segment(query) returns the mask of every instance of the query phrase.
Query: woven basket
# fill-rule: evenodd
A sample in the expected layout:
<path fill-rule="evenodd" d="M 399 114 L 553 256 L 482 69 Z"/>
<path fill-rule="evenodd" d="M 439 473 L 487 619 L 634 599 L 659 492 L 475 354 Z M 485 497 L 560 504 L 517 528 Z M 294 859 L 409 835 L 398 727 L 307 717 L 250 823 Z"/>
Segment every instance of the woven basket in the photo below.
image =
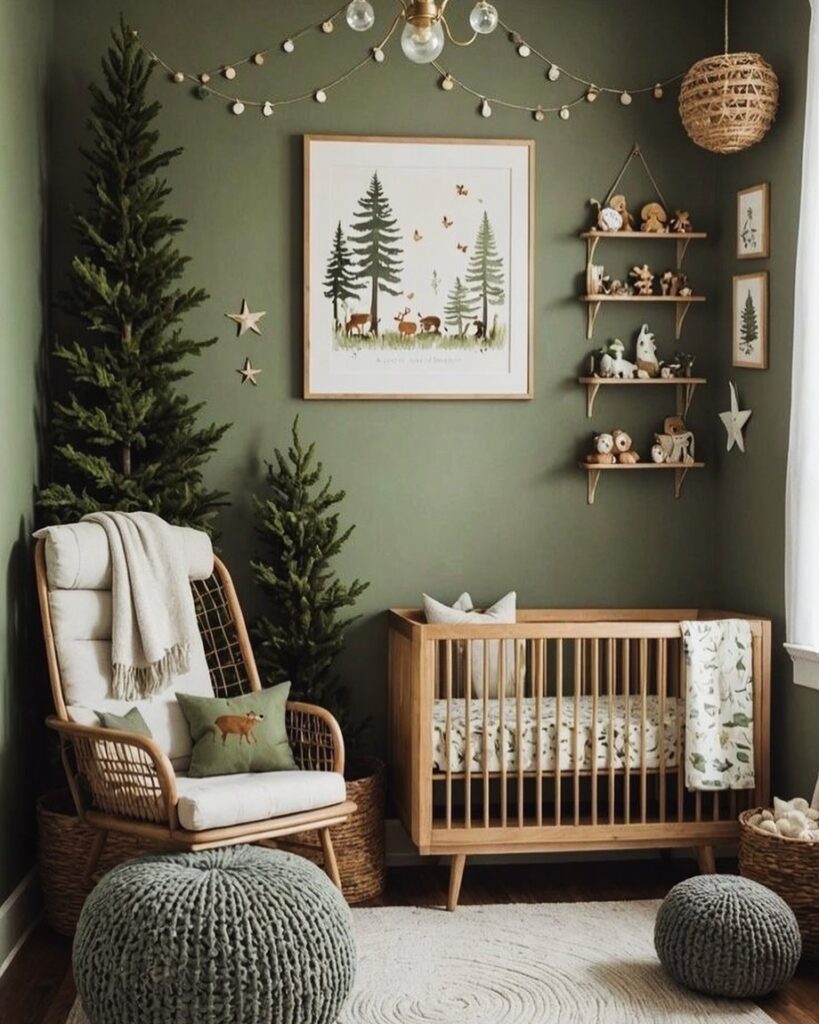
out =
<path fill-rule="evenodd" d="M 44 899 L 46 919 L 54 930 L 64 935 L 73 936 L 82 907 L 91 888 L 83 885 L 82 880 L 95 833 L 81 823 L 74 810 L 73 803 L 67 791 L 60 790 L 46 794 L 37 800 L 39 877 Z M 102 875 L 116 865 L 155 848 L 134 837 L 111 832 L 95 875 Z"/>
<path fill-rule="evenodd" d="M 346 822 L 331 829 L 331 835 L 341 877 L 343 893 L 350 904 L 358 904 L 378 897 L 383 893 L 386 883 L 385 836 L 385 766 L 382 761 L 372 758 L 361 758 L 350 764 L 347 774 L 347 798 L 357 804 L 357 810 Z M 313 831 L 298 834 L 292 837 L 297 844 L 316 849 L 315 861 L 320 861 L 318 833 Z M 281 845 L 286 847 L 287 841 L 283 840 Z"/>
<path fill-rule="evenodd" d="M 803 942 L 803 958 L 819 961 L 819 843 L 775 835 L 750 824 L 750 818 L 762 809 L 752 809 L 740 814 L 740 841 L 739 864 L 741 874 L 764 885 L 781 896 L 793 911 L 799 924 Z"/>
<path fill-rule="evenodd" d="M 689 136 L 696 144 L 713 153 L 728 154 L 741 151 L 761 141 L 773 125 L 778 107 L 779 93 L 778 79 L 773 69 L 759 54 L 743 52 L 710 57 L 700 61 L 691 68 L 682 82 L 679 105 L 682 122 Z"/>

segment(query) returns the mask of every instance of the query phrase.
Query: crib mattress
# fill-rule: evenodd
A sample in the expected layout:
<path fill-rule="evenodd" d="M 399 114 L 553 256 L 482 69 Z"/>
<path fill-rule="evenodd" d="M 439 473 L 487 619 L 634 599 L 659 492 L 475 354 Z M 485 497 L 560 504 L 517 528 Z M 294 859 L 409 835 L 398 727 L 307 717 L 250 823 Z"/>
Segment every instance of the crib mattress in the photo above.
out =
<path fill-rule="evenodd" d="M 574 697 L 564 695 L 561 705 L 561 729 L 557 729 L 555 697 L 542 698 L 540 716 L 540 770 L 550 772 L 556 769 L 558 731 L 560 736 L 559 762 L 561 771 L 573 771 L 577 752 L 578 770 L 591 770 L 594 758 L 593 736 L 597 736 L 596 763 L 598 769 L 641 769 L 642 702 L 640 697 L 631 697 L 627 709 L 625 696 L 613 698 L 610 719 L 608 695 L 599 697 L 595 722 L 592 696 L 580 697 L 576 732 Z M 519 771 L 519 756 L 524 771 L 536 771 L 538 756 L 538 714 L 536 698 L 521 699 L 521 743 L 517 744 L 518 722 L 517 703 L 513 697 L 503 701 L 503 727 L 500 721 L 500 701 L 487 700 L 486 735 L 489 749 L 487 771 L 500 772 L 504 761 L 507 771 Z M 667 768 L 676 767 L 678 714 L 680 718 L 680 745 L 683 746 L 684 701 L 665 697 L 662 729 L 660 725 L 660 699 L 656 696 L 647 696 L 644 724 L 645 765 L 647 769 L 659 769 L 662 758 Z M 465 699 L 453 699 L 450 703 L 450 770 L 457 773 L 466 771 L 467 724 Z M 484 771 L 484 709 L 482 700 L 472 699 L 469 711 L 470 770 L 477 773 Z M 446 772 L 447 750 L 447 700 L 434 702 L 433 721 L 433 767 L 436 772 Z"/>

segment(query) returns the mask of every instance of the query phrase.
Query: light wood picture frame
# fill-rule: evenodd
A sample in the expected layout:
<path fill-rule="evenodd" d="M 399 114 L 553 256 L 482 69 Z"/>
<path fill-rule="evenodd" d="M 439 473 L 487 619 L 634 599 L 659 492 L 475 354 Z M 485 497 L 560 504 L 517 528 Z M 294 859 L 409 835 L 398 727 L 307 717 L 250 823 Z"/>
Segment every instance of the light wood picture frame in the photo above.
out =
<path fill-rule="evenodd" d="M 738 191 L 737 196 L 736 254 L 738 260 L 765 259 L 770 258 L 771 246 L 771 192 L 769 183 L 760 183 Z"/>
<path fill-rule="evenodd" d="M 769 363 L 769 273 L 765 271 L 733 276 L 733 361 L 734 367 L 767 370 Z"/>
<path fill-rule="evenodd" d="M 480 139 L 322 135 L 304 136 L 304 395 L 305 399 L 400 400 L 524 400 L 533 398 L 534 141 L 529 139 Z M 378 223 L 379 238 L 374 237 L 373 219 Z"/>

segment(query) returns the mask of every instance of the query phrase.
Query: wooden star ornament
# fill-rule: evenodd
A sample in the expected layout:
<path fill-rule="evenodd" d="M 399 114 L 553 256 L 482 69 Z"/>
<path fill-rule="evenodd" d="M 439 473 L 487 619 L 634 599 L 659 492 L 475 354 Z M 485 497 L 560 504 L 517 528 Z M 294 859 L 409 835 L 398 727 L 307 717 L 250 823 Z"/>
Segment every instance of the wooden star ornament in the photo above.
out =
<path fill-rule="evenodd" d="M 241 385 L 249 381 L 254 386 L 258 386 L 258 382 L 256 378 L 262 371 L 258 368 L 254 368 L 249 357 L 246 357 L 242 368 L 236 370 L 241 378 Z"/>
<path fill-rule="evenodd" d="M 263 334 L 259 325 L 261 318 L 267 315 L 265 311 L 259 312 L 251 312 L 246 299 L 242 299 L 242 304 L 241 311 L 236 314 L 226 313 L 225 316 L 233 321 L 237 324 L 237 336 L 241 336 L 250 331 L 258 335 Z"/>
<path fill-rule="evenodd" d="M 736 388 L 733 382 L 729 382 L 731 397 L 731 410 L 719 415 L 727 432 L 727 451 L 731 451 L 735 444 L 744 454 L 745 446 L 743 431 L 752 414 L 752 410 L 740 410 Z"/>

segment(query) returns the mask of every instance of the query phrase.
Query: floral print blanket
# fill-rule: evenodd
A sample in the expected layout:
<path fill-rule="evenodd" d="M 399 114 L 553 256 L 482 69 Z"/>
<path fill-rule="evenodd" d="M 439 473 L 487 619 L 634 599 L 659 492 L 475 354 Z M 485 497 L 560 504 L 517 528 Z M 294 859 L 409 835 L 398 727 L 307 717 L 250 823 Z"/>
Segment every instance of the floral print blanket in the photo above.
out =
<path fill-rule="evenodd" d="M 689 789 L 705 791 L 755 788 L 753 744 L 754 722 L 751 626 L 744 620 L 728 619 L 709 621 L 686 621 L 681 623 L 686 659 L 686 784 Z"/>

